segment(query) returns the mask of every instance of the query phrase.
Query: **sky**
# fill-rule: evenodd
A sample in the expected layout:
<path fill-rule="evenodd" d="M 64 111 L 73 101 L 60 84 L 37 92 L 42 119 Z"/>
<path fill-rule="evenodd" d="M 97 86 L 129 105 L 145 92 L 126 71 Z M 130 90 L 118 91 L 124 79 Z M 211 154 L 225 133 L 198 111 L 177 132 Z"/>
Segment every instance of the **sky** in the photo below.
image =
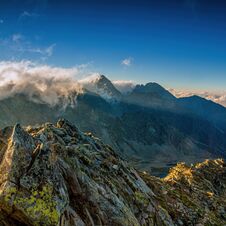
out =
<path fill-rule="evenodd" d="M 113 80 L 130 80 L 140 83 L 154 81 L 171 88 L 199 90 L 226 91 L 226 1 L 221 0 L 140 0 L 136 1 L 128 0 L 67 1 L 27 0 L 0 0 L 0 61 L 30 61 L 57 67 L 72 68 L 78 65 L 83 65 L 90 72 L 98 72 L 105 75 Z"/>

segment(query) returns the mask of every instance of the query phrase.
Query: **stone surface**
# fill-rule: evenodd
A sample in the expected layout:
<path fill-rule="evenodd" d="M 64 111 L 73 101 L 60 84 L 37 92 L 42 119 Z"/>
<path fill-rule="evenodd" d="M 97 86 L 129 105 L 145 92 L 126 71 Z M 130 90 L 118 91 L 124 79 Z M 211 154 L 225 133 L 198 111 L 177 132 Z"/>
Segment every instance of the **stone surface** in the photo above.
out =
<path fill-rule="evenodd" d="M 171 169 L 169 175 L 162 179 L 152 176 L 145 172 L 138 172 L 121 159 L 110 146 L 103 144 L 100 139 L 93 137 L 90 133 L 84 134 L 68 121 L 61 119 L 54 125 L 49 123 L 36 127 L 22 127 L 18 125 L 0 130 L 0 225 L 10 226 L 23 225 L 67 226 L 102 225 L 112 226 L 167 225 L 226 225 L 226 167 L 223 160 L 208 160 L 202 163 L 189 167 L 182 163 Z"/>

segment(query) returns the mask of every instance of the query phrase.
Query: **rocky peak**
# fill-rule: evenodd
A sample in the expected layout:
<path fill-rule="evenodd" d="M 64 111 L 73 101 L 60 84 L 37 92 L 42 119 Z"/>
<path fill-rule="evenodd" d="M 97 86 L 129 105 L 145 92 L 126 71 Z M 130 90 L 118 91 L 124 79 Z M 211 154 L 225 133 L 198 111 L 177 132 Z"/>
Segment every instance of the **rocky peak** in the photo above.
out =
<path fill-rule="evenodd" d="M 226 220 L 225 209 L 225 178 L 226 168 L 223 160 L 212 160 L 190 167 L 180 163 L 172 169 L 167 177 L 163 179 L 153 177 L 146 173 L 138 172 L 119 157 L 111 147 L 106 145 L 89 133 L 83 133 L 75 126 L 63 118 L 54 125 L 49 123 L 35 127 L 22 127 L 18 125 L 14 127 L 8 127 L 0 131 L 0 154 L 1 158 L 0 167 L 0 225 L 12 226 L 21 225 L 56 225 L 60 226 L 107 225 L 135 226 L 142 225 L 198 225 L 224 225 Z"/>
<path fill-rule="evenodd" d="M 122 94 L 118 91 L 112 83 L 106 76 L 102 75 L 96 75 L 87 78 L 83 80 L 80 80 L 80 83 L 83 84 L 84 87 L 90 91 L 96 93 L 102 97 L 106 100 L 111 101 L 118 100 L 120 99 Z"/>

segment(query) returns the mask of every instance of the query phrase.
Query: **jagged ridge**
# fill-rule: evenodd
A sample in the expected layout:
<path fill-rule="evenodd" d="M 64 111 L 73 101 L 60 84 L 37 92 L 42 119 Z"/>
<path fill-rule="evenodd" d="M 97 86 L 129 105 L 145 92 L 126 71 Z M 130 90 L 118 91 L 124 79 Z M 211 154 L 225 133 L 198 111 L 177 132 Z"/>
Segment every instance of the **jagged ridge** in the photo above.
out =
<path fill-rule="evenodd" d="M 17 225 L 75 225 L 79 226 L 88 225 L 131 226 L 136 225 L 225 225 L 226 221 L 225 201 L 226 179 L 226 167 L 223 160 L 210 160 L 192 167 L 181 164 L 172 169 L 167 177 L 163 179 L 153 177 L 144 172 L 139 173 L 131 167 L 118 156 L 110 146 L 104 144 L 98 139 L 89 134 L 82 133 L 73 125 L 63 119 L 55 125 L 48 123 L 39 127 L 29 127 L 23 128 L 19 125 L 1 130 L 0 135 L 0 225 L 12 226 Z"/>

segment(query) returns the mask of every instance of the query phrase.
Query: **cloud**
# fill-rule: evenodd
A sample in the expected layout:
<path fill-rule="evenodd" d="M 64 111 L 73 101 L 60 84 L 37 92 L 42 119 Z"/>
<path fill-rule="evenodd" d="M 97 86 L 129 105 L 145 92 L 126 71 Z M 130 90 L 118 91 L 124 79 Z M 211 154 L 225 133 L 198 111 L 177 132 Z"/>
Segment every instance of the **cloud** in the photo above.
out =
<path fill-rule="evenodd" d="M 112 82 L 117 89 L 122 93 L 128 93 L 132 91 L 136 85 L 133 81 L 121 80 L 117 80 Z"/>
<path fill-rule="evenodd" d="M 179 98 L 191 96 L 196 95 L 212 101 L 222 105 L 226 107 L 226 92 L 218 92 L 200 91 L 191 91 L 185 90 L 169 89 L 170 92 L 174 95 Z"/>
<path fill-rule="evenodd" d="M 45 49 L 45 54 L 46 52 L 47 56 L 52 56 L 54 48 L 56 45 L 57 44 L 53 44 L 51 45 Z"/>
<path fill-rule="evenodd" d="M 22 35 L 18 33 L 19 34 L 13 34 L 12 37 L 12 41 L 15 42 L 21 41 L 23 38 L 23 36 Z"/>
<path fill-rule="evenodd" d="M 31 12 L 25 11 L 23 11 L 19 16 L 19 20 L 22 20 L 26 18 L 36 18 L 40 16 L 39 14 Z"/>
<path fill-rule="evenodd" d="M 7 38 L 3 39 L 0 40 L 0 47 L 4 47 L 8 49 L 7 52 L 8 53 L 9 53 L 11 49 L 12 53 L 11 53 L 14 57 L 15 53 L 16 52 L 20 52 L 21 54 L 28 53 L 40 54 L 40 59 L 43 61 L 52 56 L 55 48 L 56 46 L 56 44 L 52 44 L 46 47 L 39 47 L 32 45 L 32 44 L 29 39 L 28 39 L 23 35 L 19 33 L 16 33 Z"/>
<path fill-rule="evenodd" d="M 56 67 L 44 64 L 40 64 L 29 61 L 0 61 L 0 100 L 19 94 L 26 94 L 32 101 L 36 102 L 49 104 L 50 106 L 54 106 L 61 102 L 65 106 L 71 104 L 75 105 L 76 101 L 76 94 L 83 92 L 83 85 L 84 81 L 95 80 L 100 75 L 96 73 L 91 74 L 88 72 L 90 64 L 83 64 L 68 68 L 60 67 Z M 226 92 L 215 92 L 193 91 L 170 89 L 168 90 L 177 97 L 183 97 L 195 95 L 198 95 L 202 97 L 213 101 L 226 107 Z M 120 80 L 112 82 L 118 90 L 123 93 L 127 93 L 132 91 L 136 84 L 132 81 Z M 86 76 L 91 76 L 87 79 L 85 79 Z M 67 98 L 72 96 L 75 98 Z"/>
<path fill-rule="evenodd" d="M 59 103 L 63 103 L 65 106 L 69 104 L 75 103 L 76 99 L 76 93 L 82 93 L 83 91 L 82 86 L 78 82 L 78 78 L 82 76 L 84 72 L 85 66 L 81 65 L 75 67 L 67 68 L 58 67 L 54 67 L 47 65 L 43 65 L 28 61 L 12 62 L 14 61 L 0 61 L 0 99 L 4 99 L 8 97 L 11 97 L 17 94 L 24 94 L 28 96 L 32 101 L 37 102 L 46 103 L 52 106 L 54 106 Z M 71 98 L 67 98 L 74 95 L 75 97 L 71 103 Z"/>
<path fill-rule="evenodd" d="M 4 22 L 4 20 L 2 19 L 0 19 L 0 24 L 3 24 Z"/>
<path fill-rule="evenodd" d="M 131 66 L 132 64 L 133 58 L 129 57 L 130 58 L 125 58 L 125 59 L 121 61 L 121 65 L 123 65 L 127 67 Z"/>
<path fill-rule="evenodd" d="M 79 80 L 79 83 L 82 84 L 86 85 L 89 84 L 96 83 L 101 77 L 102 76 L 98 73 L 93 73 L 92 75 L 86 76 L 86 77 Z"/>
<path fill-rule="evenodd" d="M 20 48 L 19 51 L 24 52 L 37 53 L 42 55 L 47 58 L 48 57 L 52 56 L 54 49 L 56 45 L 57 44 L 53 44 L 45 48 L 34 48 L 30 47 Z"/>

